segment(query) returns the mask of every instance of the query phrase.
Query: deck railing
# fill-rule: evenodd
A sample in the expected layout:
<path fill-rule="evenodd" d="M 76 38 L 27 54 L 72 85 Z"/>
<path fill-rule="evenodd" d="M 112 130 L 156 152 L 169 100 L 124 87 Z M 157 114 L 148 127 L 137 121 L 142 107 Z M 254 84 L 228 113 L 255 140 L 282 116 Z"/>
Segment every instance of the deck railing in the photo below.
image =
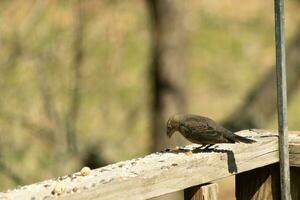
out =
<path fill-rule="evenodd" d="M 248 136 L 258 142 L 251 144 L 222 144 L 214 145 L 211 150 L 203 150 L 199 149 L 199 145 L 194 144 L 176 149 L 168 150 L 151 154 L 144 157 L 120 162 L 90 171 L 85 174 L 79 172 L 54 179 L 48 180 L 38 183 L 21 187 L 6 192 L 0 193 L 0 200 L 5 199 L 68 199 L 72 200 L 79 199 L 84 199 L 88 200 L 95 199 L 107 200 L 118 199 L 147 199 L 178 191 L 184 190 L 184 199 L 218 199 L 218 185 L 213 182 L 219 179 L 231 176 L 236 175 L 236 199 L 280 199 L 280 191 L 278 147 L 278 134 L 276 131 L 260 130 L 245 130 L 236 133 L 240 135 Z M 292 199 L 300 199 L 300 132 L 289 132 L 290 166 L 291 164 L 291 183 Z"/>

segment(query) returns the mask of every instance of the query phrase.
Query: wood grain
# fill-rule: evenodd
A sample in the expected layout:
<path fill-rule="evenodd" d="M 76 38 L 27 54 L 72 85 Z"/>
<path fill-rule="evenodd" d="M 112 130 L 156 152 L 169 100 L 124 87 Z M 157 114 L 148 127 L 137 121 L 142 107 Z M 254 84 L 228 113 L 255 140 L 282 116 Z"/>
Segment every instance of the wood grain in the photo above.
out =
<path fill-rule="evenodd" d="M 218 198 L 218 184 L 214 183 L 209 183 L 207 184 L 196 186 L 191 187 L 184 190 L 184 200 L 217 200 Z"/>
<path fill-rule="evenodd" d="M 241 144 L 243 143 L 214 145 L 213 150 L 207 151 L 199 150 L 199 145 L 190 145 L 177 150 L 172 150 L 154 153 L 141 158 L 120 162 L 97 169 L 93 170 L 88 176 L 82 176 L 78 173 L 26 186 L 3 193 L 0 193 L 0 199 L 68 199 L 72 200 L 79 199 L 129 199 L 146 199 L 181 190 L 197 185 L 204 184 L 222 178 L 278 162 L 278 137 L 275 131 L 268 131 L 247 130 L 238 132 L 237 134 L 250 137 L 258 142 L 251 144 Z M 290 153 L 291 155 L 291 165 L 298 166 L 299 162 L 298 157 L 292 154 L 299 149 L 299 133 L 292 133 L 290 141 L 294 146 Z M 60 195 L 53 193 L 54 187 L 63 187 Z"/>

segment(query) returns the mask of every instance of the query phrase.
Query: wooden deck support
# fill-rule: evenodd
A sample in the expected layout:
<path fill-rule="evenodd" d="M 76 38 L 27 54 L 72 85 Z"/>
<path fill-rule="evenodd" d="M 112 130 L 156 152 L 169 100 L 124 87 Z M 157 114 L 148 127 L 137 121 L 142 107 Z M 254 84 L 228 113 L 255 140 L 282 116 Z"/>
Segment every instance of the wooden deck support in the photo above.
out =
<path fill-rule="evenodd" d="M 241 173 L 236 175 L 236 200 L 242 200 L 246 199 L 249 200 L 256 200 L 265 199 L 280 200 L 280 186 L 279 171 L 279 167 L 278 162 L 274 164 L 270 165 L 248 171 Z M 292 200 L 300 200 L 300 167 L 291 167 L 291 192 Z"/>
<path fill-rule="evenodd" d="M 300 167 L 292 167 L 290 168 L 291 172 L 290 170 L 291 180 L 291 192 L 292 200 L 299 200 L 300 198 Z"/>
<path fill-rule="evenodd" d="M 218 200 L 218 185 L 215 183 L 209 183 L 207 184 L 196 186 L 191 187 L 184 190 L 184 200 Z"/>
<path fill-rule="evenodd" d="M 280 200 L 280 188 L 279 163 L 266 166 L 241 173 L 236 175 L 236 199 L 239 200 L 263 200 L 261 199 L 268 200 Z"/>

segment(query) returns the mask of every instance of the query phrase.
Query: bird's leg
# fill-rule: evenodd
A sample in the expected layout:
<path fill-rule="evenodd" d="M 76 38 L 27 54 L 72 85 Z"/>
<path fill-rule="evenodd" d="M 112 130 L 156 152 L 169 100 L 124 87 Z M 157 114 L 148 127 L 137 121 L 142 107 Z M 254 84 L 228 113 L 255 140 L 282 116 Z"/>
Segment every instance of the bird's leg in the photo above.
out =
<path fill-rule="evenodd" d="M 202 145 L 196 148 L 197 149 L 202 150 L 206 148 L 208 146 L 205 144 L 200 144 Z"/>
<path fill-rule="evenodd" d="M 203 147 L 203 150 L 207 150 L 212 146 L 215 144 L 208 144 L 210 145 L 206 145 L 204 149 Z"/>

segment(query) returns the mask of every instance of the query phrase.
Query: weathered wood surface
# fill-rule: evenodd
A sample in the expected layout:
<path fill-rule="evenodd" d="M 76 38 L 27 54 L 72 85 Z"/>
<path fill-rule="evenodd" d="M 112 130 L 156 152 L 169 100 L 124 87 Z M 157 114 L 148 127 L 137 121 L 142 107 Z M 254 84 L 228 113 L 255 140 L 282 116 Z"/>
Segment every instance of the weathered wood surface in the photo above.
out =
<path fill-rule="evenodd" d="M 160 152 L 149 155 L 145 157 L 121 162 L 94 170 L 87 176 L 81 176 L 77 173 L 70 175 L 26 186 L 0 194 L 0 199 L 69 199 L 73 200 L 78 199 L 136 199 L 145 199 L 177 191 L 193 186 L 203 184 L 249 170 L 278 162 L 278 137 L 276 132 L 268 131 L 250 131 L 247 130 L 236 133 L 240 135 L 249 136 L 258 142 L 251 144 L 227 144 L 215 145 L 213 150 L 207 151 L 200 151 L 196 149 L 199 145 L 190 145 L 178 150 Z M 300 162 L 297 155 L 299 148 L 299 133 L 292 133 L 290 137 L 293 148 L 291 148 L 291 165 L 298 166 Z M 60 187 L 63 192 L 58 196 L 51 193 L 55 187 Z M 193 149 L 193 154 L 186 152 Z"/>
<path fill-rule="evenodd" d="M 300 167 L 300 132 L 290 132 L 289 138 L 289 142 L 290 160 L 290 165 L 296 167 Z"/>
<path fill-rule="evenodd" d="M 196 186 L 191 187 L 184 190 L 184 200 L 218 200 L 218 184 L 214 183 L 209 183 L 207 184 Z"/>

